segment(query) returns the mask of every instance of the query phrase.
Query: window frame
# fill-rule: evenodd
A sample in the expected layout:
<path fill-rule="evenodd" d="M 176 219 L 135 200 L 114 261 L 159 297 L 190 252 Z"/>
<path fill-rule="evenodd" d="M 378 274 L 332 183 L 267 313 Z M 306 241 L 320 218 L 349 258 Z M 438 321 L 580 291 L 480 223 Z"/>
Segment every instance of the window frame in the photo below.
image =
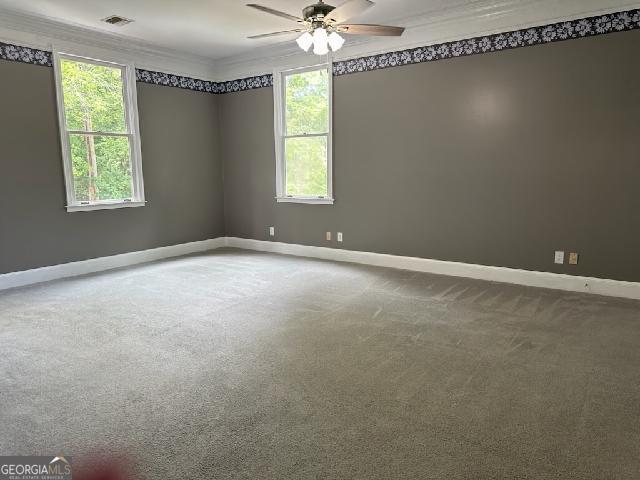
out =
<path fill-rule="evenodd" d="M 326 204 L 332 205 L 334 201 L 333 188 L 333 74 L 332 61 L 304 67 L 275 70 L 273 75 L 274 81 L 274 115 L 275 137 L 276 171 L 276 202 L 281 203 Z M 320 134 L 286 135 L 286 76 L 297 74 L 324 69 L 328 71 L 328 132 Z M 302 138 L 326 136 L 327 140 L 327 197 L 322 197 L 286 195 L 286 169 L 285 142 L 286 138 Z"/>
<path fill-rule="evenodd" d="M 53 58 L 58 116 L 67 204 L 66 208 L 67 212 L 86 211 L 135 207 L 140 207 L 146 205 L 144 189 L 136 84 L 136 73 L 135 66 L 131 63 L 122 63 L 97 59 L 91 56 L 65 50 L 53 49 Z M 122 133 L 93 131 L 71 130 L 67 129 L 62 81 L 61 63 L 63 59 L 120 69 L 122 73 L 124 111 L 126 132 Z M 129 139 L 132 182 L 132 199 L 104 200 L 89 202 L 76 201 L 70 143 L 71 134 L 91 134 L 97 136 L 108 136 L 125 137 Z"/>

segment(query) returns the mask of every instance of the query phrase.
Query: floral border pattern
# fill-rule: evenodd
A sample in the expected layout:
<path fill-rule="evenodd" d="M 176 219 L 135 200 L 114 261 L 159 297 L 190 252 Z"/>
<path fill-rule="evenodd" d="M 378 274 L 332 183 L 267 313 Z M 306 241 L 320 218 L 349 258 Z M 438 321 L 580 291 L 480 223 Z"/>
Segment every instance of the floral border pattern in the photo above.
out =
<path fill-rule="evenodd" d="M 32 48 L 4 43 L 0 42 L 0 59 L 45 66 L 52 67 L 52 56 L 51 52 L 36 49 Z"/>
<path fill-rule="evenodd" d="M 222 93 L 228 93 L 249 90 L 266 87 L 273 87 L 273 74 L 265 74 L 263 75 L 255 76 L 242 79 L 223 82 L 219 85 L 222 85 Z"/>
<path fill-rule="evenodd" d="M 335 62 L 333 66 L 333 72 L 335 76 L 400 66 L 511 49 L 599 35 L 640 28 L 640 9 L 627 11 L 569 21 L 475 38 L 392 52 L 348 60 Z"/>
<path fill-rule="evenodd" d="M 138 82 L 160 85 L 169 86 L 210 93 L 219 94 L 242 91 L 271 86 L 273 85 L 273 80 L 272 75 L 262 75 L 224 82 L 216 82 L 152 71 L 140 69 L 136 69 L 136 78 Z"/>
<path fill-rule="evenodd" d="M 219 84 L 215 82 L 176 75 L 136 68 L 136 78 L 137 82 L 174 87 L 209 93 L 219 93 Z"/>
<path fill-rule="evenodd" d="M 334 62 L 333 69 L 334 76 L 427 62 L 549 43 L 631 30 L 640 29 L 640 9 L 626 11 L 508 32 L 433 45 Z M 136 78 L 138 82 L 168 86 L 215 94 L 220 94 L 243 91 L 273 86 L 273 75 L 267 74 L 223 82 L 215 82 L 136 68 Z M 0 42 L 0 59 L 51 67 L 52 63 L 52 53 L 47 51 Z"/>

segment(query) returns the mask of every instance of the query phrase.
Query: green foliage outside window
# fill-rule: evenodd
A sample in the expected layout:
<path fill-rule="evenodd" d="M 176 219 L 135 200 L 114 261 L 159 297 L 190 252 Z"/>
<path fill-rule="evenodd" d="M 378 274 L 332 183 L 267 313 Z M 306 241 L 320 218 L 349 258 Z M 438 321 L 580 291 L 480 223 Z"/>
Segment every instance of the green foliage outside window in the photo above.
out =
<path fill-rule="evenodd" d="M 327 145 L 329 126 L 329 110 L 328 73 L 326 69 L 322 69 L 286 76 L 285 93 L 285 127 L 286 195 L 303 196 L 327 196 Z M 300 137 L 286 138 L 288 135 L 322 134 L 322 136 Z"/>
<path fill-rule="evenodd" d="M 91 201 L 128 199 L 132 197 L 132 183 L 130 141 L 127 136 L 111 136 L 95 134 L 88 134 L 84 132 L 127 133 L 124 103 L 122 71 L 120 68 L 98 65 L 66 59 L 61 59 L 61 72 L 65 114 L 67 130 L 83 132 L 69 134 L 75 193 L 76 201 Z"/>

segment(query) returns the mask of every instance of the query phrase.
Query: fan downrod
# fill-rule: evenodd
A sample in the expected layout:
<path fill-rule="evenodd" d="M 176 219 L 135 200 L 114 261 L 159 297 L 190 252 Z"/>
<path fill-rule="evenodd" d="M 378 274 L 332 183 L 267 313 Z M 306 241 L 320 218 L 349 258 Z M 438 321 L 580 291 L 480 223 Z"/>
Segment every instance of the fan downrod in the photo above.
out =
<path fill-rule="evenodd" d="M 316 21 L 324 19 L 329 13 L 335 9 L 335 7 L 324 3 L 322 0 L 319 0 L 318 2 L 303 9 L 303 17 L 305 21 Z"/>

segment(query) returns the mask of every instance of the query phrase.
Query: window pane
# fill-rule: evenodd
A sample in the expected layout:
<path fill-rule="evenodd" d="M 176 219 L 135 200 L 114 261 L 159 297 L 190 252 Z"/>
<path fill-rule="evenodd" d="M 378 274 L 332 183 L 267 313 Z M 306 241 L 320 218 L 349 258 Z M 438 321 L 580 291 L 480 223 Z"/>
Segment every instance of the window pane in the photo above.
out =
<path fill-rule="evenodd" d="M 286 82 L 285 87 L 286 93 L 285 97 L 286 111 L 286 135 L 296 135 L 308 133 L 325 133 L 329 131 L 328 120 L 329 116 L 328 93 L 328 73 L 326 69 L 312 71 L 285 76 Z"/>
<path fill-rule="evenodd" d="M 297 196 L 327 197 L 327 136 L 320 137 L 302 137 L 285 139 L 286 175 L 286 194 Z"/>
<path fill-rule="evenodd" d="M 70 143 L 76 201 L 122 200 L 132 198 L 132 181 L 129 138 L 116 136 L 70 135 Z"/>
<path fill-rule="evenodd" d="M 61 71 L 65 113 L 68 130 L 75 130 L 125 133 L 126 130 L 124 109 L 122 69 L 118 68 L 97 65 L 61 58 Z"/>

